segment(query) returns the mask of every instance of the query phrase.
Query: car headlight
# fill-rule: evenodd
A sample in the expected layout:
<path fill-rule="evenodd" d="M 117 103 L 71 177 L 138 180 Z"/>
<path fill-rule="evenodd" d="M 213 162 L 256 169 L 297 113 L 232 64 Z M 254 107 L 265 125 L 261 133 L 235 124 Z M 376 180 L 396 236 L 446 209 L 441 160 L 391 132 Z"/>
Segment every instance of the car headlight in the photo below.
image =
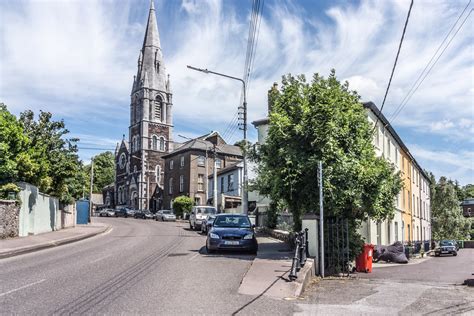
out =
<path fill-rule="evenodd" d="M 245 235 L 243 239 L 247 240 L 252 239 L 253 239 L 253 234 L 248 234 L 246 235 Z"/>
<path fill-rule="evenodd" d="M 214 233 L 210 233 L 210 238 L 215 239 L 219 239 L 220 238 L 219 235 L 218 235 Z"/>

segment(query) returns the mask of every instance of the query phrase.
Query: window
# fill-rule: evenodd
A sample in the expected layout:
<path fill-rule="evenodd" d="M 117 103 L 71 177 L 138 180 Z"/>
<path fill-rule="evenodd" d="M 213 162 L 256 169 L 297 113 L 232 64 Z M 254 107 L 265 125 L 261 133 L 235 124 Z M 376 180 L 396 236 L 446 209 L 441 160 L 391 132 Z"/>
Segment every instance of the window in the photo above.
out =
<path fill-rule="evenodd" d="M 411 241 L 411 237 L 410 224 L 407 225 L 408 237 L 408 241 Z"/>
<path fill-rule="evenodd" d="M 387 156 L 390 160 L 391 154 L 391 143 L 388 137 L 387 138 Z"/>
<path fill-rule="evenodd" d="M 406 190 L 402 189 L 402 207 L 404 210 L 405 206 L 405 191 Z"/>
<path fill-rule="evenodd" d="M 204 174 L 198 174 L 198 191 L 204 191 Z"/>
<path fill-rule="evenodd" d="M 228 176 L 228 191 L 233 191 L 234 189 L 234 176 L 235 175 L 231 174 L 229 175 Z"/>
<path fill-rule="evenodd" d="M 413 205 L 412 206 L 412 211 L 415 212 L 415 197 L 413 193 L 412 202 Z"/>
<path fill-rule="evenodd" d="M 398 162 L 399 158 L 399 152 L 397 148 L 395 150 L 395 162 L 397 166 L 397 168 L 399 168 L 398 164 L 399 160 Z"/>
<path fill-rule="evenodd" d="M 180 159 L 180 167 L 184 167 L 184 156 L 181 156 Z"/>
<path fill-rule="evenodd" d="M 221 193 L 224 193 L 224 179 L 222 176 L 220 186 L 221 187 L 220 190 Z"/>
<path fill-rule="evenodd" d="M 173 178 L 170 178 L 169 181 L 169 194 L 173 194 Z"/>
<path fill-rule="evenodd" d="M 203 156 L 199 156 L 197 160 L 198 166 L 204 166 L 205 164 L 205 157 Z"/>
<path fill-rule="evenodd" d="M 170 160 L 169 169 L 172 170 L 174 166 L 174 161 L 172 160 Z"/>
<path fill-rule="evenodd" d="M 153 150 L 157 150 L 158 148 L 158 137 L 155 135 L 153 135 L 152 140 L 152 146 Z"/>
<path fill-rule="evenodd" d="M 420 212 L 419 201 L 419 197 L 417 197 L 416 200 L 416 212 L 418 217 L 420 217 Z"/>
<path fill-rule="evenodd" d="M 394 222 L 395 236 L 395 241 L 399 241 L 398 236 L 398 222 Z"/>
<path fill-rule="evenodd" d="M 180 175 L 179 186 L 179 192 L 183 192 L 184 188 L 184 176 L 182 175 Z"/>
<path fill-rule="evenodd" d="M 158 185 L 160 185 L 161 181 L 161 169 L 160 165 L 157 165 L 155 171 L 155 180 Z"/>
<path fill-rule="evenodd" d="M 221 159 L 217 158 L 216 159 L 216 168 L 219 169 L 222 167 L 222 163 Z"/>
<path fill-rule="evenodd" d="M 163 103 L 162 98 L 159 94 L 156 98 L 155 107 L 155 111 L 154 116 L 156 120 L 161 121 L 162 121 L 162 115 Z"/>
<path fill-rule="evenodd" d="M 160 151 L 165 151 L 165 141 L 164 137 L 160 137 L 159 148 Z"/>
<path fill-rule="evenodd" d="M 373 136 L 375 137 L 374 141 L 374 145 L 377 147 L 379 147 L 379 130 L 377 127 L 377 133 Z"/>

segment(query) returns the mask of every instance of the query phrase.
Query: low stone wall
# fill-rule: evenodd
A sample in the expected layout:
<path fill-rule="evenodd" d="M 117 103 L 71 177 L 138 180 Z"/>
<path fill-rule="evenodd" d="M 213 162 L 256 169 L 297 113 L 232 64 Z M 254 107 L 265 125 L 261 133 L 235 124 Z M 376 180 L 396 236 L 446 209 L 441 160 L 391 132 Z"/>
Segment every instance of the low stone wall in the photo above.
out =
<path fill-rule="evenodd" d="M 0 200 L 0 239 L 10 238 L 13 237 L 17 237 L 19 233 L 19 217 L 20 207 L 16 201 L 8 200 Z"/>
<path fill-rule="evenodd" d="M 268 227 L 259 227 L 259 232 L 266 234 L 272 237 L 273 238 L 280 240 L 284 242 L 288 245 L 290 249 L 294 249 L 295 247 L 295 234 L 287 231 L 280 230 L 267 228 Z"/>

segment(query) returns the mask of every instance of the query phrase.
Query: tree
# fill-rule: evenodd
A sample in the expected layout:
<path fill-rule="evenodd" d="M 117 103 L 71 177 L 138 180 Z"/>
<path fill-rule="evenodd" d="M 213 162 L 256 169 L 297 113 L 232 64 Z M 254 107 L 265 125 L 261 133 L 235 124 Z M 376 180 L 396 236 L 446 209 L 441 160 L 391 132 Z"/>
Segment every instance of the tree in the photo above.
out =
<path fill-rule="evenodd" d="M 6 105 L 0 102 L 0 184 L 10 183 L 20 181 L 29 181 L 35 174 L 38 170 L 38 164 L 33 160 L 30 139 L 25 135 L 23 126 L 7 109 Z"/>
<path fill-rule="evenodd" d="M 290 75 L 283 76 L 281 91 L 272 92 L 272 102 L 268 135 L 265 144 L 261 145 L 255 157 L 258 165 L 258 175 L 257 186 L 260 192 L 275 201 L 284 201 L 294 216 L 296 231 L 301 228 L 301 215 L 307 212 L 319 210 L 318 169 L 318 160 L 323 162 L 324 202 L 326 215 L 348 218 L 353 241 L 360 237 L 357 233 L 358 224 L 369 217 L 375 220 L 382 220 L 393 217 L 395 210 L 395 199 L 402 186 L 400 177 L 386 160 L 376 157 L 372 143 L 371 126 L 367 119 L 367 115 L 356 92 L 348 90 L 348 82 L 342 84 L 337 80 L 334 69 L 327 79 L 315 74 L 309 85 L 304 76 L 294 77 Z"/>
<path fill-rule="evenodd" d="M 470 220 L 463 217 L 456 189 L 456 184 L 444 177 L 440 177 L 439 181 L 432 183 L 431 193 L 432 235 L 435 240 L 448 239 L 469 239 L 471 224 Z"/>
<path fill-rule="evenodd" d="M 182 195 L 184 196 L 179 196 L 174 199 L 173 204 L 173 208 L 176 215 L 177 216 L 181 216 L 186 212 L 190 212 L 192 208 L 193 204 L 193 200 L 190 197 Z"/>
<path fill-rule="evenodd" d="M 113 152 L 107 151 L 97 155 L 93 157 L 94 167 L 93 192 L 96 193 L 101 193 L 103 188 L 108 185 L 114 182 L 115 172 L 115 158 Z M 86 179 L 87 177 L 86 183 L 89 183 L 90 177 L 91 166 L 90 164 L 85 167 Z M 87 184 L 88 189 L 90 184 Z"/>

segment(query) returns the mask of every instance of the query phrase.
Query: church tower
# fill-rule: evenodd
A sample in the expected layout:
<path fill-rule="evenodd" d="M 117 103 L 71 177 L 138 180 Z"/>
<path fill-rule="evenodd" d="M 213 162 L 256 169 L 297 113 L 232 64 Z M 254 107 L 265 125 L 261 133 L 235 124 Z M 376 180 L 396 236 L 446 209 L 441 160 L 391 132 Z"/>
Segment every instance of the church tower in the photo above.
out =
<path fill-rule="evenodd" d="M 164 182 L 164 161 L 161 157 L 172 150 L 172 96 L 170 85 L 169 75 L 167 75 L 162 53 L 154 5 L 152 0 L 150 6 L 144 41 L 138 58 L 137 73 L 134 79 L 131 93 L 129 139 L 130 149 L 129 171 L 132 176 L 130 180 L 129 189 L 130 204 L 136 208 L 156 210 L 161 208 Z"/>

